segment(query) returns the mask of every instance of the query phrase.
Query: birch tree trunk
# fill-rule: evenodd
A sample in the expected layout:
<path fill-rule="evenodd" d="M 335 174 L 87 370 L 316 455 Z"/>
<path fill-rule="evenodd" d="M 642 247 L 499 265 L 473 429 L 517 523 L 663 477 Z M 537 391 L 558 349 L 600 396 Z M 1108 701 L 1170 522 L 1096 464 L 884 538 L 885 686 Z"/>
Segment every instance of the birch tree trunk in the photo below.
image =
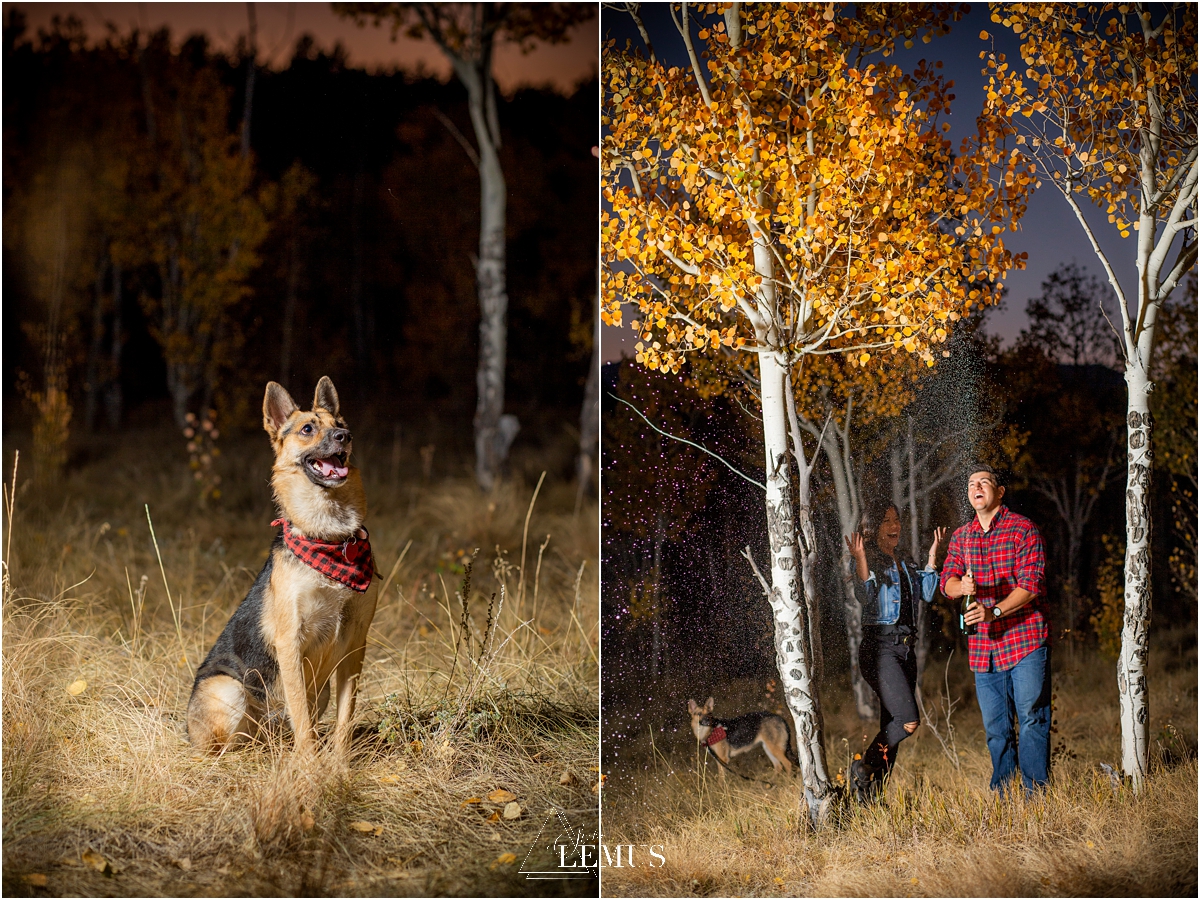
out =
<path fill-rule="evenodd" d="M 920 536 L 920 518 L 918 504 L 917 469 L 913 418 L 909 416 L 907 425 L 906 442 L 909 476 L 910 558 L 919 564 L 921 559 Z M 923 597 L 916 597 L 915 625 L 917 633 L 915 651 L 917 672 L 916 689 L 919 698 L 926 663 L 928 658 L 931 638 L 930 631 L 930 615 L 929 604 L 925 603 Z"/>
<path fill-rule="evenodd" d="M 1126 546 L 1123 630 L 1117 669 L 1122 739 L 1122 767 L 1136 794 L 1141 792 L 1148 769 L 1149 721 L 1147 678 L 1148 637 L 1152 594 L 1150 540 L 1151 536 L 1152 432 L 1153 421 L 1148 398 L 1155 385 L 1150 377 L 1157 315 L 1179 281 L 1197 262 L 1197 244 L 1194 234 L 1188 239 L 1187 228 L 1196 228 L 1198 175 L 1197 150 L 1194 137 L 1184 165 L 1178 170 L 1179 188 L 1168 211 L 1164 201 L 1170 190 L 1159 190 L 1158 155 L 1165 123 L 1163 109 L 1155 90 L 1149 91 L 1148 122 L 1140 134 L 1140 183 L 1142 195 L 1151 197 L 1140 209 L 1138 227 L 1136 316 L 1131 316 L 1124 291 L 1069 189 L 1063 192 L 1103 265 L 1116 294 L 1122 318 L 1127 390 L 1127 447 Z M 1165 266 L 1180 231 L 1185 233 L 1173 265 Z M 1166 210 L 1165 222 L 1158 218 Z"/>
<path fill-rule="evenodd" d="M 1148 768 L 1149 720 L 1147 681 L 1148 636 L 1151 610 L 1151 517 L 1150 512 L 1152 415 L 1149 410 L 1149 392 L 1152 386 L 1147 369 L 1131 359 L 1126 371 L 1127 386 L 1128 466 L 1126 500 L 1127 547 L 1125 565 L 1124 614 L 1121 644 L 1117 667 L 1122 739 L 1122 765 L 1125 775 L 1131 778 L 1135 792 L 1140 792 Z"/>
<path fill-rule="evenodd" d="M 862 606 L 854 587 L 854 563 L 844 540 L 859 529 L 861 517 L 861 504 L 849 450 L 849 444 L 853 410 L 852 402 L 847 404 L 846 419 L 841 427 L 834 426 L 826 431 L 824 438 L 824 448 L 833 478 L 841 534 L 840 561 L 843 605 L 849 660 L 851 686 L 858 715 L 865 719 L 875 718 L 879 715 L 878 699 L 874 691 L 862 676 L 859 660 L 859 650 L 863 641 Z M 803 428 L 820 439 L 821 433 L 813 423 L 803 419 Z"/>
<path fill-rule="evenodd" d="M 772 610 L 777 664 L 784 695 L 794 722 L 798 754 L 810 819 L 815 822 L 823 821 L 832 795 L 824 753 L 817 675 L 814 664 L 819 652 L 819 623 L 814 623 L 797 578 L 801 554 L 797 542 L 797 523 L 792 507 L 788 432 L 789 372 L 778 351 L 765 347 L 758 352 L 763 415 L 767 527 L 771 553 L 768 598 Z M 803 463 L 798 493 L 802 516 L 806 516 L 808 495 Z M 809 544 L 811 556 L 815 548 L 815 540 Z"/>
<path fill-rule="evenodd" d="M 514 416 L 503 414 L 504 405 L 508 299 L 506 291 L 506 185 L 498 154 L 500 139 L 494 83 L 491 72 L 491 39 L 489 35 L 479 60 L 473 61 L 451 56 L 455 72 L 467 89 L 469 112 L 478 149 L 478 169 L 480 177 L 480 222 L 479 251 L 476 263 L 477 294 L 480 307 L 479 354 L 477 372 L 477 402 L 474 421 L 477 484 L 485 491 L 492 490 L 508 455 L 508 451 L 520 425 Z"/>

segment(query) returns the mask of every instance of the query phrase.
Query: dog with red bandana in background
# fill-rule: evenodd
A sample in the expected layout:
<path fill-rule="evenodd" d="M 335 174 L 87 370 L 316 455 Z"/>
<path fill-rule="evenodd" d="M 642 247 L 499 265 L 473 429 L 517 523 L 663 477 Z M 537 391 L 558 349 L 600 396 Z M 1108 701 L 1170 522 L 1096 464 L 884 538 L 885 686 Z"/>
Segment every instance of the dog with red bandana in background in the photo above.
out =
<path fill-rule="evenodd" d="M 791 775 L 792 763 L 798 763 L 791 744 L 790 732 L 784 719 L 779 715 L 764 711 L 752 712 L 728 719 L 720 719 L 712 715 L 714 700 L 710 696 L 702 707 L 689 698 L 688 705 L 692 729 L 696 739 L 715 755 L 720 764 L 720 774 L 723 779 L 730 758 L 752 750 L 756 746 L 762 746 L 776 773 L 782 770 Z"/>
<path fill-rule="evenodd" d="M 357 684 L 364 658 L 367 634 L 375 612 L 377 594 L 369 589 L 375 570 L 365 527 L 366 501 L 359 470 L 349 463 L 352 436 L 340 413 L 339 396 L 330 378 L 319 379 L 311 411 L 302 411 L 285 389 L 273 381 L 267 385 L 263 406 L 264 424 L 276 455 L 271 482 L 279 516 L 272 524 L 281 527 L 262 570 L 197 672 L 187 712 L 187 734 L 193 749 L 216 753 L 255 737 L 269 722 L 290 722 L 297 752 L 311 753 L 317 746 L 316 726 L 329 700 L 331 679 L 336 681 L 337 711 L 334 745 L 343 752 L 349 745 Z"/>

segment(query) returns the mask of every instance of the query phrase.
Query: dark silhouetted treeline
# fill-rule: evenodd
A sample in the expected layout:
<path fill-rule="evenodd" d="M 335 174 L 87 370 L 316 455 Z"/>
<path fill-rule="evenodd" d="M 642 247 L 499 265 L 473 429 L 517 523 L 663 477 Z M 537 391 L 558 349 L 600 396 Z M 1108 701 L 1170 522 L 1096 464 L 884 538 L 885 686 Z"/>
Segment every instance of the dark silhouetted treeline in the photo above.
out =
<path fill-rule="evenodd" d="M 4 27 L 4 393 L 7 425 L 42 427 L 43 442 L 62 432 L 122 427 L 134 420 L 175 418 L 215 406 L 225 426 L 257 427 L 263 384 L 273 378 L 303 397 L 322 373 L 332 376 L 345 395 L 367 396 L 370 420 L 439 431 L 439 446 L 470 447 L 478 321 L 472 261 L 478 238 L 479 179 L 459 139 L 470 132 L 463 88 L 399 72 L 374 74 L 350 66 L 342 49 L 324 50 L 305 35 L 285 69 L 255 71 L 248 147 L 242 137 L 249 54 L 219 55 L 198 35 L 179 43 L 166 32 L 117 36 L 88 47 L 77 22 L 59 23 L 50 34 L 28 35 L 18 11 L 7 12 Z M 577 423 L 590 351 L 595 290 L 597 93 L 592 81 L 566 97 L 547 90 L 523 90 L 501 101 L 502 155 L 508 182 L 508 405 L 524 424 L 519 442 L 561 436 L 564 422 Z"/>

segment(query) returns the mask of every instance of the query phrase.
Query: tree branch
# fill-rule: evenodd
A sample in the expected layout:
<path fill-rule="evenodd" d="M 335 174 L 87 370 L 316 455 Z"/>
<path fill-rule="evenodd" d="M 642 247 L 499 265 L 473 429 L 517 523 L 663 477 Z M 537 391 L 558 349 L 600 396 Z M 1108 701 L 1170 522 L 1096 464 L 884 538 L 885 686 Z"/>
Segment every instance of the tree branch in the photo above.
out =
<path fill-rule="evenodd" d="M 758 568 L 752 555 L 751 550 L 748 544 L 740 554 L 747 559 L 750 564 L 754 574 L 763 590 L 765 596 L 769 599 L 771 595 L 770 587 Z"/>
<path fill-rule="evenodd" d="M 465 152 L 477 171 L 480 167 L 480 160 L 478 154 L 465 137 L 452 121 L 440 110 L 435 107 L 432 112 L 459 144 Z"/>
<path fill-rule="evenodd" d="M 1100 247 L 1093 233 L 1071 191 L 1071 182 L 1069 178 L 1065 190 L 1057 181 L 1053 182 L 1060 189 L 1081 225 L 1094 251 L 1101 262 L 1108 276 L 1109 281 L 1118 297 L 1124 328 L 1124 339 L 1120 342 L 1127 361 L 1135 347 L 1128 346 L 1133 339 L 1133 333 L 1126 298 L 1118 280 L 1106 256 Z"/>
<path fill-rule="evenodd" d="M 766 486 L 756 481 L 743 473 L 723 458 L 704 447 L 696 443 L 669 433 L 659 428 L 650 421 L 643 413 L 630 403 L 609 391 L 609 396 L 633 410 L 644 422 L 661 435 L 696 448 L 717 460 L 742 478 L 765 492 Z"/>
<path fill-rule="evenodd" d="M 699 62 L 692 43 L 690 32 L 690 21 L 687 10 L 687 2 L 681 2 L 680 20 L 677 20 L 673 6 L 668 2 L 668 10 L 675 26 L 683 38 L 694 75 L 703 100 L 706 107 L 711 107 L 711 101 L 707 85 L 700 68 Z"/>

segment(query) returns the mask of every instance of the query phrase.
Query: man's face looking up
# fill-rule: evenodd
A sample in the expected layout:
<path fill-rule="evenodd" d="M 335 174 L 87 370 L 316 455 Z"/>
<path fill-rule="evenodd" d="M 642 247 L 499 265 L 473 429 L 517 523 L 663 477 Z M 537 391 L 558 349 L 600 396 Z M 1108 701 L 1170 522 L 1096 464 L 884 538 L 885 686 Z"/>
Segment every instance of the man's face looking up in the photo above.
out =
<path fill-rule="evenodd" d="M 968 482 L 968 497 L 972 507 L 978 512 L 989 512 L 997 509 L 1004 494 L 1004 488 L 997 486 L 995 476 L 987 472 L 976 472 L 971 475 Z"/>

